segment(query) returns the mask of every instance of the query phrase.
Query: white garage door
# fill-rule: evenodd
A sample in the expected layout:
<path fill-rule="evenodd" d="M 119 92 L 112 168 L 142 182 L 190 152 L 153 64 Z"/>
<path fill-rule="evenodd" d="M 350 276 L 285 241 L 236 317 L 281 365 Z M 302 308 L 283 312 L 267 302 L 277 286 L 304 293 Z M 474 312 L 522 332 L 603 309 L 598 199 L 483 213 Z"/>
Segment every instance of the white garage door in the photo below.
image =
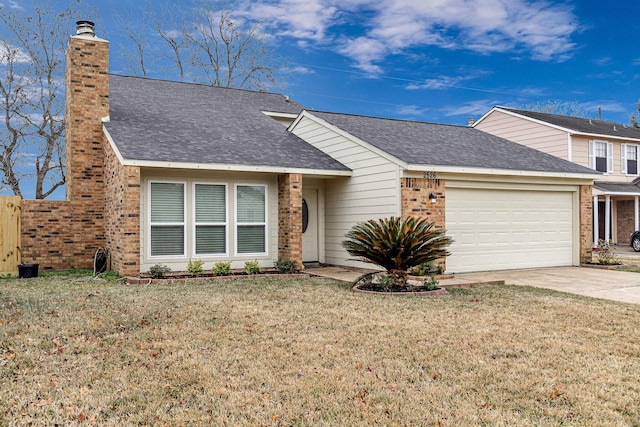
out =
<path fill-rule="evenodd" d="M 554 266 L 572 266 L 573 242 L 573 202 L 572 193 L 568 191 L 549 192 L 541 191 L 498 190 L 457 188 L 446 188 L 446 226 L 449 236 L 455 240 L 450 248 L 451 256 L 447 258 L 447 271 L 451 273 Z"/>

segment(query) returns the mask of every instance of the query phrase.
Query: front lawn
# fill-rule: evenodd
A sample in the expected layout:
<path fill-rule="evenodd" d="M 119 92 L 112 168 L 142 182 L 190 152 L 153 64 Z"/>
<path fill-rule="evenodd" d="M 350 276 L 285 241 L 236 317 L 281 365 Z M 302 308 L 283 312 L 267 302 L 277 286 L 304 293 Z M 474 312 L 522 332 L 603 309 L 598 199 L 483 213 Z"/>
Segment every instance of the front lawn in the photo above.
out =
<path fill-rule="evenodd" d="M 262 277 L 181 284 L 127 286 L 114 281 L 98 281 L 85 277 L 64 276 L 22 280 L 0 280 L 0 425 L 136 425 L 447 425 L 640 425 L 640 306 L 597 300 L 532 288 L 494 286 L 452 290 L 443 298 L 391 297 L 352 294 L 347 286 L 323 279 Z"/>

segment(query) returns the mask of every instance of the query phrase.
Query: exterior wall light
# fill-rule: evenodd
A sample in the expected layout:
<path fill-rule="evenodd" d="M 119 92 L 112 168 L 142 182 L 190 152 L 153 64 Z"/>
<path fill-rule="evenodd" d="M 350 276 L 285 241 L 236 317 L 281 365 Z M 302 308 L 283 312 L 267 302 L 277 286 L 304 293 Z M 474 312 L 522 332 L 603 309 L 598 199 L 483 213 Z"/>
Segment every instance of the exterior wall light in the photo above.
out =
<path fill-rule="evenodd" d="M 429 195 L 429 199 L 431 204 L 436 204 L 437 200 L 437 198 L 435 194 L 434 193 L 430 193 Z"/>

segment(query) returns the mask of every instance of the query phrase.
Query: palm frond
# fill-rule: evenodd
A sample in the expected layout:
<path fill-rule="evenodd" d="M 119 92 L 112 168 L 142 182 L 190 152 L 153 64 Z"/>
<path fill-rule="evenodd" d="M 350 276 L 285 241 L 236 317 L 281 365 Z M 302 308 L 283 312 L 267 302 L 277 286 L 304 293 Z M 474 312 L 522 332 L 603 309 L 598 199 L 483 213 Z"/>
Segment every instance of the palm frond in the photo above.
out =
<path fill-rule="evenodd" d="M 452 242 L 443 229 L 436 229 L 434 223 L 430 222 L 425 218 L 407 217 L 392 217 L 375 220 L 371 220 L 356 225 L 346 234 L 347 240 L 343 241 L 342 245 L 350 254 L 362 261 L 377 265 L 389 271 L 406 271 L 413 267 L 423 263 L 436 260 L 450 255 L 447 248 Z"/>

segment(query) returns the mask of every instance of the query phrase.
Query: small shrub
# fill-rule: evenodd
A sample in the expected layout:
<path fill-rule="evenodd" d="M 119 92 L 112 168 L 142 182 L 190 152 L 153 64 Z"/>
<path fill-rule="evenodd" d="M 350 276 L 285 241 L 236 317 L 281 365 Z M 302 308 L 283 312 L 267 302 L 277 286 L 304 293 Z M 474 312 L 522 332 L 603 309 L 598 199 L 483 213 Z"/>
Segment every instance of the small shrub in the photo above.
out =
<path fill-rule="evenodd" d="M 260 263 L 256 260 L 252 261 L 246 261 L 245 264 L 243 271 L 248 275 L 257 274 L 261 271 Z"/>
<path fill-rule="evenodd" d="M 187 270 L 192 276 L 197 277 L 203 274 L 204 270 L 203 269 L 204 260 L 189 260 L 188 267 L 187 265 Z"/>
<path fill-rule="evenodd" d="M 166 274 L 171 272 L 172 270 L 168 266 L 164 265 L 157 264 L 149 268 L 148 274 L 153 278 L 163 278 Z"/>
<path fill-rule="evenodd" d="M 443 270 L 442 266 L 435 261 L 429 261 L 412 268 L 409 273 L 416 276 L 426 276 L 442 274 Z"/>
<path fill-rule="evenodd" d="M 394 278 L 390 276 L 385 274 L 382 274 L 375 277 L 375 284 L 383 291 L 387 291 L 391 289 L 395 283 L 395 279 Z"/>
<path fill-rule="evenodd" d="M 230 275 L 231 273 L 231 262 L 220 261 L 220 262 L 215 263 L 213 268 L 212 271 L 215 276 L 223 276 Z"/>
<path fill-rule="evenodd" d="M 438 288 L 439 281 L 435 279 L 435 275 L 431 274 L 430 276 L 423 281 L 423 285 L 425 289 L 425 290 L 429 291 L 434 290 Z"/>
<path fill-rule="evenodd" d="M 278 259 L 274 264 L 279 273 L 286 274 L 290 274 L 294 272 L 298 271 L 296 261 L 294 261 L 286 259 Z"/>
<path fill-rule="evenodd" d="M 613 251 L 610 246 L 608 242 L 606 242 L 602 239 L 600 239 L 596 251 L 596 256 L 600 264 L 605 265 L 617 265 L 621 264 L 621 261 Z"/>

